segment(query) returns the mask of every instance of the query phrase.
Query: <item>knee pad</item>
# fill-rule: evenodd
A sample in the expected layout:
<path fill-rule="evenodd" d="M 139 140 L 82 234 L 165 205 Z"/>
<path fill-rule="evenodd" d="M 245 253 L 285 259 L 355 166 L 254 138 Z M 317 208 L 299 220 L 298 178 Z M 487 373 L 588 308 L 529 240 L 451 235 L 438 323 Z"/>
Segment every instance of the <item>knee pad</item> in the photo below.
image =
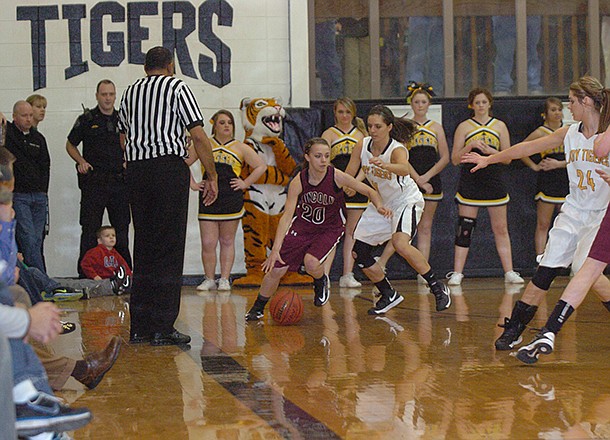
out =
<path fill-rule="evenodd" d="M 459 216 L 457 229 L 455 241 L 455 245 L 460 247 L 469 248 L 471 244 L 472 237 L 476 224 L 476 219 L 467 217 Z"/>
<path fill-rule="evenodd" d="M 539 266 L 531 280 L 534 285 L 540 289 L 548 291 L 554 279 L 558 274 L 560 268 L 552 268 L 544 266 Z"/>
<path fill-rule="evenodd" d="M 355 262 L 360 269 L 365 269 L 373 266 L 376 262 L 372 255 L 373 246 L 363 242 L 357 239 L 353 246 L 352 253 L 356 255 L 354 255 Z"/>

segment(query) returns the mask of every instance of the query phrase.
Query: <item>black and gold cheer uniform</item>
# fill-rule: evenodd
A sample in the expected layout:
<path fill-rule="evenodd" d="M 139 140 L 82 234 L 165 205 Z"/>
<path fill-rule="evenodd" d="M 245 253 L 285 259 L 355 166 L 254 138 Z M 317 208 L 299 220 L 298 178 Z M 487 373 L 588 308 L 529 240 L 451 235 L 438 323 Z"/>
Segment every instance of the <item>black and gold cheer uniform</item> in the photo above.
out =
<path fill-rule="evenodd" d="M 546 171 L 540 170 L 537 174 L 537 188 L 535 200 L 555 204 L 562 204 L 565 200 L 566 195 L 569 193 L 569 183 L 567 169 L 564 167 Z M 541 152 L 538 158 L 533 158 L 534 162 L 538 163 L 545 158 L 551 158 L 560 161 L 565 161 L 565 150 L 563 145 L 558 147 Z M 541 126 L 540 129 L 547 135 L 551 134 L 555 131 L 546 126 Z"/>
<path fill-rule="evenodd" d="M 358 142 L 358 138 L 354 134 L 358 131 L 357 127 L 353 126 L 348 133 L 343 132 L 342 130 L 335 126 L 329 128 L 339 137 L 331 144 L 331 162 L 334 167 L 342 171 L 346 169 L 350 159 L 352 151 Z M 368 198 L 360 193 L 356 193 L 354 196 L 345 198 L 347 209 L 365 209 L 368 204 Z M 364 183 L 368 183 L 365 179 Z"/>
<path fill-rule="evenodd" d="M 210 138 L 216 170 L 218 177 L 218 196 L 214 203 L 208 206 L 203 205 L 203 193 L 200 193 L 199 200 L 199 212 L 198 219 L 212 221 L 235 220 L 243 217 L 244 213 L 243 191 L 235 191 L 230 185 L 231 180 L 240 176 L 243 163 L 243 158 L 233 147 L 239 142 L 234 139 L 222 144 L 214 138 Z M 206 172 L 202 165 L 202 173 Z"/>
<path fill-rule="evenodd" d="M 458 190 L 455 197 L 458 204 L 481 207 L 506 205 L 510 199 L 505 187 L 502 176 L 503 176 L 504 165 L 500 164 L 493 164 L 474 173 L 469 172 L 476 165 L 472 164 L 462 164 Z M 499 151 L 500 147 L 500 133 L 493 127 L 500 122 L 496 118 L 492 118 L 485 124 L 481 124 L 474 119 L 470 119 L 466 121 L 471 127 L 465 138 L 465 145 L 478 140 L 482 141 L 491 147 Z M 487 155 L 475 148 L 471 150 L 482 155 Z"/>
<path fill-rule="evenodd" d="M 424 174 L 434 166 L 439 161 L 438 142 L 436 132 L 432 129 L 433 121 L 428 120 L 422 124 L 418 124 L 417 131 L 408 146 L 409 152 L 409 162 L 420 176 Z M 429 182 L 433 187 L 432 193 L 426 193 L 420 188 L 424 195 L 424 199 L 430 201 L 441 201 L 443 197 L 442 186 L 440 175 L 438 174 L 430 178 Z"/>

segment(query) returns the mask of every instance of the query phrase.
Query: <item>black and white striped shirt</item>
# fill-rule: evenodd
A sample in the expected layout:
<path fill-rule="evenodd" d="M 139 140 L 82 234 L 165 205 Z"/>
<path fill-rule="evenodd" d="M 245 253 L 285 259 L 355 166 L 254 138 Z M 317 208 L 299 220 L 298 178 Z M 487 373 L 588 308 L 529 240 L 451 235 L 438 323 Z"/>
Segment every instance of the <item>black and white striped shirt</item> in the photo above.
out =
<path fill-rule="evenodd" d="M 195 98 L 189 87 L 181 80 L 174 77 L 162 75 L 152 75 L 140 79 L 126 89 L 122 97 L 119 112 L 119 130 L 125 134 L 125 149 L 127 161 L 138 161 L 170 155 L 177 155 L 181 157 L 186 157 L 186 131 L 197 125 L 203 125 L 203 118 Z"/>

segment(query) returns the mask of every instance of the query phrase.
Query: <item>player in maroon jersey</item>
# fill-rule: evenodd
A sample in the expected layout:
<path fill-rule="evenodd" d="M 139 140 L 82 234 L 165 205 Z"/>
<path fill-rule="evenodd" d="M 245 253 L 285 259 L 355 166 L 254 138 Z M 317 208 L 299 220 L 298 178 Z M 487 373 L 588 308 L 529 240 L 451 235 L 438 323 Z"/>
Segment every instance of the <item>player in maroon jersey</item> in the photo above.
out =
<path fill-rule="evenodd" d="M 389 217 L 393 214 L 384 207 L 380 196 L 375 190 L 332 166 L 330 162 L 330 147 L 327 141 L 321 138 L 313 138 L 304 145 L 304 167 L 289 185 L 285 211 L 280 219 L 271 253 L 262 266 L 266 274 L 263 280 L 258 297 L 246 316 L 246 321 L 257 321 L 262 318 L 265 306 L 269 299 L 276 290 L 283 275 L 288 271 L 297 271 L 302 267 L 314 278 L 314 305 L 320 307 L 328 301 L 330 290 L 330 281 L 324 270 L 323 264 L 343 235 L 345 228 L 345 204 L 343 187 L 351 188 L 368 197 L 382 215 Z"/>

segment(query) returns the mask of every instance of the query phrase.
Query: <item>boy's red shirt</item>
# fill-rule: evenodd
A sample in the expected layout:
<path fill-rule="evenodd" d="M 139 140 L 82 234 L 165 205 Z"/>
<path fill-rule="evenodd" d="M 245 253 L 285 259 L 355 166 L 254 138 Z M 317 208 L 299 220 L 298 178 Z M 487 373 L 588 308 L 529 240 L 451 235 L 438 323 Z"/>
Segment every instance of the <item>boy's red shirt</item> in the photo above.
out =
<path fill-rule="evenodd" d="M 103 244 L 99 244 L 95 247 L 86 252 L 81 262 L 81 267 L 84 273 L 89 279 L 94 279 L 97 275 L 103 279 L 111 278 L 115 273 L 119 266 L 123 266 L 128 275 L 132 275 L 132 272 L 124 259 L 114 248 L 109 251 Z"/>

